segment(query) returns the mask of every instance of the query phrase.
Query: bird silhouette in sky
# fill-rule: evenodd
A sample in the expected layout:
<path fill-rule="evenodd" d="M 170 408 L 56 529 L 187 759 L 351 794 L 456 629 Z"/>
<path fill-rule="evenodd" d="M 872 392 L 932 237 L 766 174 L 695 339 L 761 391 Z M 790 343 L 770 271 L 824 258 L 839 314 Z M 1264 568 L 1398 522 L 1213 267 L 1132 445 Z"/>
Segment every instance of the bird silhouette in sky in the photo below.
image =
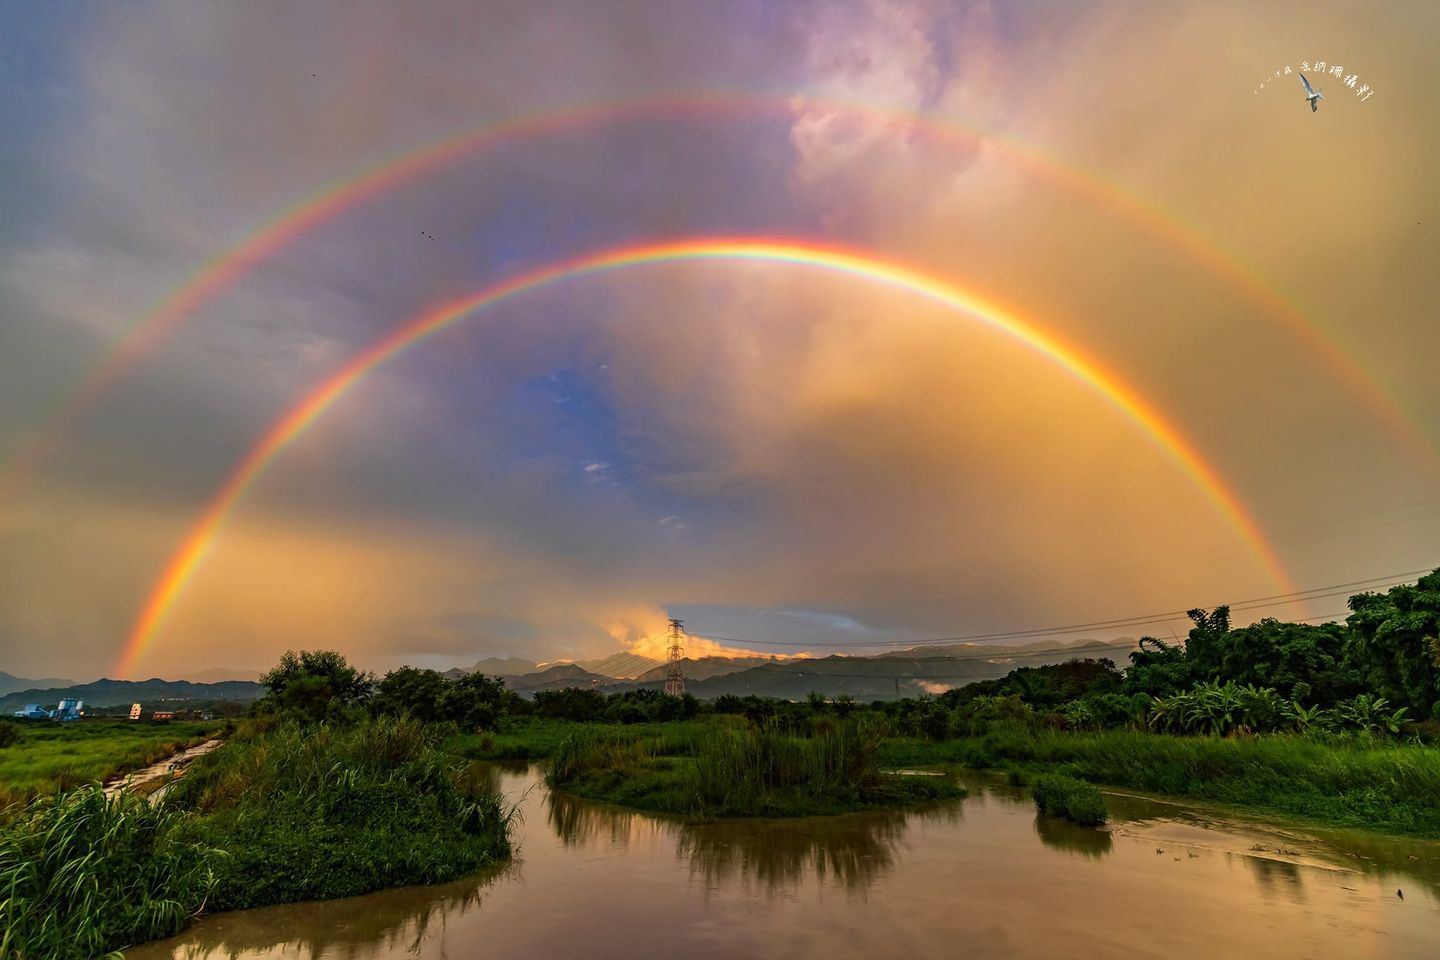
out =
<path fill-rule="evenodd" d="M 1318 101 L 1324 98 L 1323 93 L 1313 89 L 1307 78 L 1302 74 L 1298 74 L 1299 78 L 1303 85 L 1306 92 L 1306 100 L 1308 101 L 1313 114 L 1318 110 Z"/>

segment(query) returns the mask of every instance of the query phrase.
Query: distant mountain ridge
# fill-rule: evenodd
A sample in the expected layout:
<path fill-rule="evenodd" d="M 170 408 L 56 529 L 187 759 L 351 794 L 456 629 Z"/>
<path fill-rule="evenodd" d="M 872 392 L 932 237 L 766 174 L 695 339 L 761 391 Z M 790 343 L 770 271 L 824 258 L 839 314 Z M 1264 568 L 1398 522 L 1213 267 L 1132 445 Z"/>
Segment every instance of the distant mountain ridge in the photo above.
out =
<path fill-rule="evenodd" d="M 43 688 L 56 688 L 73 686 L 77 683 L 73 680 L 58 678 L 47 678 L 33 679 L 18 677 L 0 670 L 0 696 L 24 690 Z"/>
<path fill-rule="evenodd" d="M 10 693 L 0 698 L 0 713 L 12 712 L 30 703 L 52 704 L 63 698 L 83 699 L 87 708 L 124 706 L 134 702 L 152 702 L 164 700 L 210 701 L 215 700 L 250 701 L 259 699 L 265 690 L 258 682 L 233 680 L 210 683 L 155 678 L 139 681 L 102 679 L 90 683 L 51 688 L 34 688 Z"/>

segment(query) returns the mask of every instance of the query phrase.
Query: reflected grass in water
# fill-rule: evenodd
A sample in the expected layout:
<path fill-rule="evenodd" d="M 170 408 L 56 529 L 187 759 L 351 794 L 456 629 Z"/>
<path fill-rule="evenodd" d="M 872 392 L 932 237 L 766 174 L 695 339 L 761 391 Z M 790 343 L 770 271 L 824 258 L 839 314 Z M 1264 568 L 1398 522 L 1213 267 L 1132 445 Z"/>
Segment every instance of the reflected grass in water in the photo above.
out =
<path fill-rule="evenodd" d="M 1101 859 L 1112 852 L 1114 841 L 1110 831 L 1082 826 L 1062 819 L 1037 812 L 1034 823 L 1034 832 L 1045 846 L 1078 856 L 1093 859 Z"/>

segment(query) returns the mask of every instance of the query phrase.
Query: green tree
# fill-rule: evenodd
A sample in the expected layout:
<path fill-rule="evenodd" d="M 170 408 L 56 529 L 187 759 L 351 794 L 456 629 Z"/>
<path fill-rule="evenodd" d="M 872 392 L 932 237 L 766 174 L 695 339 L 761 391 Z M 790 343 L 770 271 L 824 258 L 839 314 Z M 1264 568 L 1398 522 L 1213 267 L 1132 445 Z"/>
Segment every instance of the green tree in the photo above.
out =
<path fill-rule="evenodd" d="M 440 719 L 440 702 L 449 682 L 443 675 L 433 670 L 403 666 L 390 672 L 376 684 L 372 707 L 378 713 L 394 715 L 405 713 L 425 722 L 433 722 Z"/>
<path fill-rule="evenodd" d="M 260 707 L 293 714 L 312 721 L 321 720 L 367 702 L 374 684 L 374 675 L 355 669 L 340 652 L 324 650 L 285 651 L 277 665 L 261 677 L 260 683 L 268 689 Z"/>
<path fill-rule="evenodd" d="M 1392 587 L 1385 593 L 1365 593 L 1350 597 L 1349 604 L 1352 614 L 1346 621 L 1353 632 L 1352 661 L 1364 678 L 1366 687 L 1422 717 L 1431 715 L 1440 699 L 1440 665 L 1436 657 L 1437 638 L 1440 634 L 1440 569 L 1412 584 Z"/>
<path fill-rule="evenodd" d="M 469 729 L 491 729 L 504 713 L 507 693 L 504 680 L 498 677 L 489 677 L 479 673 L 471 673 L 447 683 L 441 693 L 437 704 L 439 717 Z"/>

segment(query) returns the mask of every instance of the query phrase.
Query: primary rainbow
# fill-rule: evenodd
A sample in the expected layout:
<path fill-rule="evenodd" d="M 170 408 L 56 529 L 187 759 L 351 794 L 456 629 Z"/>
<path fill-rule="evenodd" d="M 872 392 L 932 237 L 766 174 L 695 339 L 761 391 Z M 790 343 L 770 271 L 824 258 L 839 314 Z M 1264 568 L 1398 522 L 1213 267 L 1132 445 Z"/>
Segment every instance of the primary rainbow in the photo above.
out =
<path fill-rule="evenodd" d="M 300 236 L 368 200 L 471 155 L 508 142 L 651 113 L 674 111 L 685 113 L 771 111 L 787 115 L 795 109 L 797 98 L 758 94 L 710 92 L 656 96 L 570 106 L 500 122 L 412 150 L 334 182 L 290 208 L 204 267 L 148 314 L 22 442 L 0 472 L 0 505 L 54 451 L 73 424 L 153 346 L 189 315 Z M 1256 274 L 1171 217 L 1091 173 L 1060 163 L 1033 149 L 952 120 L 807 95 L 799 100 L 808 106 L 870 121 L 902 132 L 918 130 L 942 144 L 966 146 L 982 144 L 1033 175 L 1082 196 L 1185 254 L 1222 280 L 1303 343 L 1362 406 L 1384 425 L 1391 436 L 1417 463 L 1440 475 L 1440 453 L 1394 398 L 1342 349 Z"/>
<path fill-rule="evenodd" d="M 615 248 L 545 266 L 439 306 L 405 323 L 352 359 L 273 423 L 241 460 L 181 544 L 150 591 L 125 645 L 114 675 L 127 677 L 152 643 L 165 618 L 198 567 L 233 507 L 276 457 L 373 370 L 415 344 L 488 306 L 562 280 L 640 265 L 700 260 L 765 262 L 797 265 L 838 273 L 903 290 L 966 315 L 1021 342 L 1095 390 L 1138 425 L 1186 471 L 1248 543 L 1275 582 L 1289 592 L 1294 588 L 1287 573 L 1241 500 L 1179 429 L 1114 372 L 1027 320 L 946 281 L 867 253 L 794 240 L 766 238 L 700 238 L 691 240 Z"/>

